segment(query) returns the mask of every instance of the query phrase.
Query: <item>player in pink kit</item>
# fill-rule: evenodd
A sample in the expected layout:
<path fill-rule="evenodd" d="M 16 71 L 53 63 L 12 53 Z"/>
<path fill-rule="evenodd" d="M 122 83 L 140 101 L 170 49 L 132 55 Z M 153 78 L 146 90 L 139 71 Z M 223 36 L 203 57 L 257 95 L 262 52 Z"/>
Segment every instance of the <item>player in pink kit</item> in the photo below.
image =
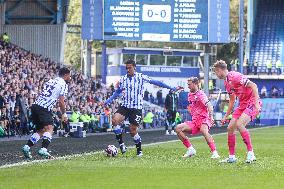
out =
<path fill-rule="evenodd" d="M 212 153 L 211 159 L 216 159 L 220 157 L 216 149 L 213 137 L 209 133 L 209 129 L 214 122 L 213 115 L 213 108 L 205 93 L 201 90 L 198 89 L 199 80 L 195 77 L 188 78 L 188 87 L 190 90 L 188 97 L 189 104 L 188 108 L 190 113 L 192 117 L 192 121 L 188 121 L 180 124 L 176 126 L 176 132 L 179 138 L 187 149 L 187 152 L 182 157 L 190 157 L 196 155 L 196 151 L 191 144 L 186 134 L 187 133 L 194 135 L 200 132 L 205 138 Z"/>
<path fill-rule="evenodd" d="M 224 117 L 221 122 L 222 124 L 227 120 L 233 109 L 237 97 L 239 100 L 239 105 L 237 109 L 233 113 L 233 117 L 230 122 L 227 129 L 228 134 L 229 157 L 221 162 L 233 163 L 237 160 L 235 156 L 236 135 L 235 132 L 237 130 L 239 131 L 247 148 L 247 155 L 246 162 L 251 163 L 257 159 L 254 154 L 250 135 L 248 131 L 245 127 L 249 122 L 256 118 L 260 111 L 261 107 L 261 102 L 259 98 L 258 90 L 257 85 L 238 72 L 231 71 L 229 72 L 227 68 L 227 64 L 222 60 L 218 60 L 214 65 L 214 70 L 218 78 L 225 80 L 225 87 L 230 96 L 229 101 L 228 109 Z"/>

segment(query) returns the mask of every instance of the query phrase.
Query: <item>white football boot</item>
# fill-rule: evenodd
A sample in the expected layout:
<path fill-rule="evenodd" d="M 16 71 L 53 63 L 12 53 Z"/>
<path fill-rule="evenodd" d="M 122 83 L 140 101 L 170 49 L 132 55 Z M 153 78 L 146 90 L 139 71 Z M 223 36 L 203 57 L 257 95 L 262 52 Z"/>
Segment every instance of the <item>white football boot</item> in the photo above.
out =
<path fill-rule="evenodd" d="M 220 157 L 217 151 L 216 150 L 212 152 L 211 160 L 212 159 L 219 159 Z"/>
<path fill-rule="evenodd" d="M 253 151 L 249 151 L 247 154 L 247 157 L 245 162 L 248 163 L 253 163 L 251 162 L 256 161 L 256 158 Z"/>
<path fill-rule="evenodd" d="M 190 146 L 186 152 L 182 157 L 187 158 L 187 157 L 191 157 L 195 155 L 196 155 L 196 151 L 191 145 L 191 148 Z"/>

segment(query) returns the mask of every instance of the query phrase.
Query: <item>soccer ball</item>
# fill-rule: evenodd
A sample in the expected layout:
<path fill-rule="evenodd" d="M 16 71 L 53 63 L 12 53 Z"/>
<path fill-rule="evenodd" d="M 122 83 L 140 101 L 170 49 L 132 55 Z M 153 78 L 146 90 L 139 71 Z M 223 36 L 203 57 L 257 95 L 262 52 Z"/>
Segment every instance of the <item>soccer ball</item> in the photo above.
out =
<path fill-rule="evenodd" d="M 110 157 L 114 157 L 117 156 L 118 152 L 118 149 L 113 145 L 108 145 L 108 147 L 104 150 L 106 155 L 106 156 Z"/>

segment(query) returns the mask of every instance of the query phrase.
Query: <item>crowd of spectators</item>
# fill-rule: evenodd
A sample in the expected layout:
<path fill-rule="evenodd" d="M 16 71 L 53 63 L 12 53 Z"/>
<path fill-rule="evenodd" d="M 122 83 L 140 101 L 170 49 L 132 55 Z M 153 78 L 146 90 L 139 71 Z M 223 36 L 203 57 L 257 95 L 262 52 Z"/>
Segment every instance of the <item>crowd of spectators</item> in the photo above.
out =
<path fill-rule="evenodd" d="M 283 88 L 275 86 L 272 86 L 269 90 L 266 88 L 267 87 L 263 85 L 260 91 L 260 97 L 263 98 L 277 98 L 282 97 L 280 98 L 284 97 L 284 93 Z"/>
<path fill-rule="evenodd" d="M 42 88 L 44 83 L 50 79 L 56 77 L 57 72 L 60 67 L 57 63 L 49 59 L 31 52 L 9 43 L 0 41 L 0 127 L 4 132 L 3 136 L 23 135 L 31 133 L 34 127 L 30 118 L 30 108 Z M 69 92 L 66 101 L 66 109 L 69 114 L 69 122 L 77 122 L 79 121 L 84 123 L 84 129 L 88 132 L 98 132 L 105 131 L 110 128 L 111 115 L 117 108 L 119 104 L 119 100 L 115 100 L 112 104 L 106 107 L 102 104 L 114 91 L 114 86 L 107 87 L 102 83 L 100 79 L 90 78 L 84 77 L 80 72 L 70 68 L 72 71 L 72 79 L 69 85 Z M 68 131 L 68 123 L 61 123 L 61 116 L 60 109 L 57 105 L 53 110 L 55 131 L 60 128 L 65 127 Z M 154 125 L 162 125 L 160 122 Z"/>
<path fill-rule="evenodd" d="M 60 66 L 51 60 L 40 55 L 37 55 L 14 45 L 1 41 L 0 44 L 0 118 L 1 116 L 0 125 L 5 132 L 5 135 L 24 134 L 29 134 L 33 126 L 29 118 L 30 116 L 30 107 L 34 102 L 44 83 L 48 80 L 55 77 Z M 109 88 L 105 87 L 98 79 L 86 78 L 79 72 L 72 70 L 72 79 L 69 85 L 69 91 L 66 102 L 66 107 L 67 111 L 73 112 L 75 111 L 83 115 L 86 114 L 94 114 L 99 121 L 101 115 L 110 115 L 118 105 L 117 100 L 110 107 L 105 107 L 100 103 L 102 102 L 111 95 L 114 89 L 113 87 Z M 56 106 L 53 111 L 55 120 L 60 120 L 60 112 Z M 55 125 L 60 123 L 55 121 Z"/>
<path fill-rule="evenodd" d="M 248 59 L 245 59 L 243 63 L 243 72 L 245 75 L 249 75 L 251 74 L 255 75 L 262 74 L 273 75 L 273 73 L 278 74 L 276 75 L 281 75 L 283 72 L 284 67 L 280 59 L 278 59 L 274 62 L 270 59 L 268 59 L 264 62 L 259 62 L 255 60 L 251 63 L 250 64 Z M 238 71 L 239 69 L 239 60 L 237 59 L 232 59 L 229 65 L 229 70 L 234 71 Z M 259 72 L 258 71 L 258 67 L 263 67 L 261 66 L 266 66 L 265 71 Z"/>

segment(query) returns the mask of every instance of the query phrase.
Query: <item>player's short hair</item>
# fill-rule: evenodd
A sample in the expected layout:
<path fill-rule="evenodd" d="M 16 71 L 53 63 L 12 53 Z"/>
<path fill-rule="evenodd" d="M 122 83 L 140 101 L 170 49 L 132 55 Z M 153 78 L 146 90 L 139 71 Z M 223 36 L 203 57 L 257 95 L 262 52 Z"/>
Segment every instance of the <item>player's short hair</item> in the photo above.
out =
<path fill-rule="evenodd" d="M 213 68 L 216 69 L 214 68 L 219 68 L 223 70 L 227 69 L 227 63 L 223 60 L 218 60 L 216 61 L 218 62 L 214 63 Z"/>
<path fill-rule="evenodd" d="M 188 81 L 190 81 L 195 84 L 198 84 L 199 83 L 199 79 L 196 77 L 190 77 L 189 76 Z"/>
<path fill-rule="evenodd" d="M 136 63 L 133 59 L 129 59 L 124 63 L 127 64 L 131 64 L 135 67 L 136 67 Z"/>
<path fill-rule="evenodd" d="M 59 69 L 59 76 L 62 77 L 66 74 L 69 74 L 70 72 L 70 70 L 68 68 L 64 67 L 63 67 Z"/>

